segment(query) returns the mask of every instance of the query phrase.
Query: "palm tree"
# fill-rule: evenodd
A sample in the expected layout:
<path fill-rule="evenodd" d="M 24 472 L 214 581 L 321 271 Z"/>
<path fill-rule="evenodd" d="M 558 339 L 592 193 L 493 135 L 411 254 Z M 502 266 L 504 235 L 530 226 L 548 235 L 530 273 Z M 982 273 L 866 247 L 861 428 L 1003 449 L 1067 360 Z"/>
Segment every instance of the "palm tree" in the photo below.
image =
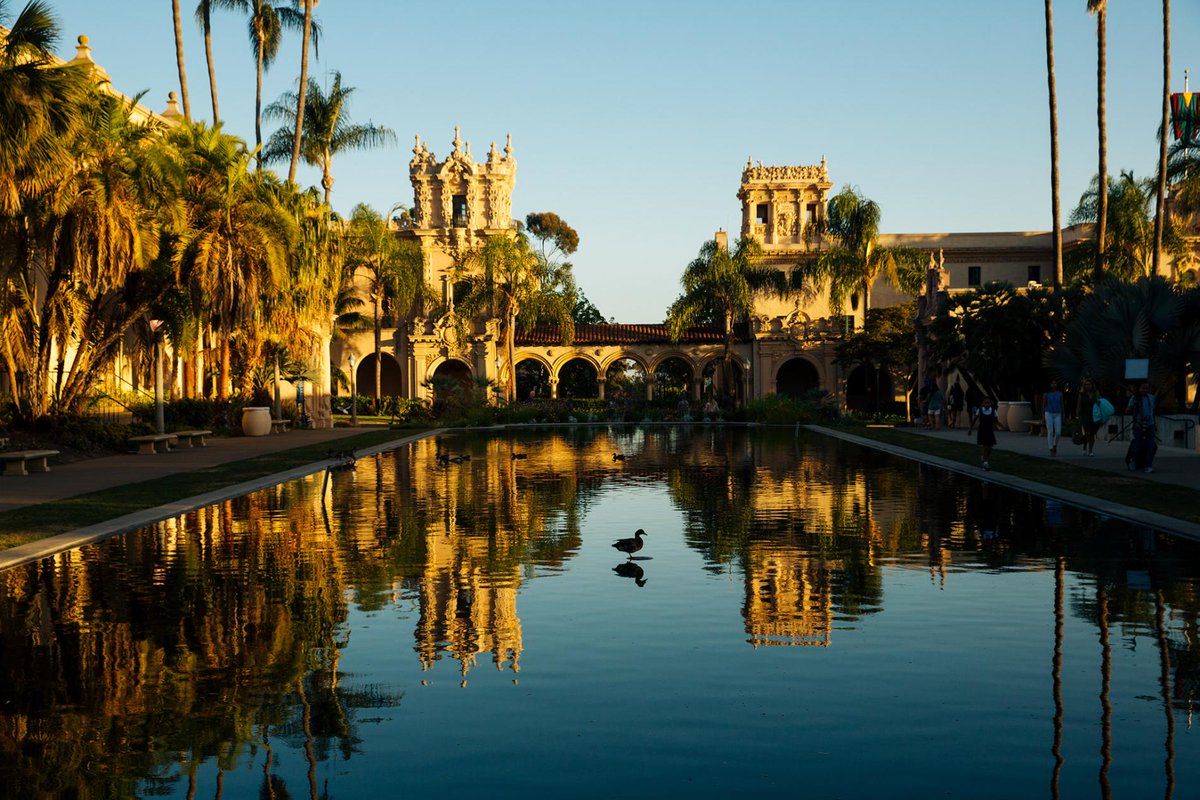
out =
<path fill-rule="evenodd" d="M 263 144 L 261 127 L 262 109 L 262 87 L 263 75 L 276 58 L 282 38 L 282 31 L 285 27 L 294 30 L 304 30 L 304 16 L 290 5 L 274 5 L 268 0 L 226 0 L 232 8 L 248 15 L 248 32 L 256 63 L 255 145 L 258 150 Z M 320 29 L 314 23 L 312 31 L 314 48 L 316 47 Z M 256 152 L 257 169 L 262 170 L 262 152 Z"/>
<path fill-rule="evenodd" d="M 727 392 L 733 394 L 732 369 L 732 350 L 735 323 L 748 318 L 754 311 L 755 298 L 770 295 L 785 297 L 796 290 L 790 280 L 793 276 L 773 267 L 753 263 L 763 250 L 757 240 L 750 237 L 738 240 L 732 252 L 715 240 L 706 241 L 696 257 L 685 269 L 681 280 L 685 291 L 669 307 L 666 324 L 670 338 L 677 343 L 691 326 L 702 324 L 718 324 L 723 326 L 724 346 L 722 382 Z"/>
<path fill-rule="evenodd" d="M 1052 236 L 1055 262 L 1053 282 L 1055 289 L 1061 289 L 1063 279 L 1062 242 L 1060 220 L 1058 127 L 1054 59 L 1052 0 L 1045 0 L 1046 47 L 1050 120 L 1052 211 Z"/>
<path fill-rule="evenodd" d="M 240 325 L 259 311 L 259 299 L 284 285 L 289 253 L 296 234 L 295 222 L 280 205 L 271 180 L 266 174 L 249 172 L 250 155 L 241 140 L 221 133 L 220 126 L 208 127 L 200 123 L 178 126 L 169 137 L 182 154 L 186 166 L 180 207 L 186 215 L 173 261 L 179 281 L 190 287 L 197 302 L 210 311 L 221 348 L 217 396 L 227 398 L 231 379 L 231 340 Z"/>
<path fill-rule="evenodd" d="M 410 240 L 401 241 L 396 238 L 387 221 L 376 211 L 365 204 L 359 204 L 353 210 L 349 224 L 347 248 L 347 266 L 365 282 L 372 309 L 372 325 L 374 333 L 375 376 L 373 395 L 377 406 L 380 398 L 382 374 L 382 330 L 384 313 L 389 310 L 394 317 L 406 315 L 418 299 L 425 300 L 433 295 L 424 282 L 424 260 L 419 244 Z"/>
<path fill-rule="evenodd" d="M 878 243 L 881 212 L 878 204 L 862 195 L 857 189 L 847 186 L 829 201 L 825 221 L 828 234 L 835 244 L 803 268 L 815 281 L 828 281 L 831 312 L 840 313 L 848 296 L 861 291 L 864 313 L 870 309 L 870 288 L 881 275 L 892 285 L 912 294 L 919 291 L 925 277 L 925 265 L 920 252 L 907 248 L 885 248 Z"/>
<path fill-rule="evenodd" d="M 1096 235 L 1096 248 L 1094 272 L 1095 279 L 1099 280 L 1104 270 L 1106 242 L 1107 196 L 1107 147 L 1105 97 L 1106 89 L 1106 0 L 1087 0 L 1087 11 L 1096 16 L 1097 34 L 1097 108 L 1099 143 L 1099 161 L 1098 174 L 1105 178 L 1099 182 L 1099 198 Z"/>
<path fill-rule="evenodd" d="M 1120 175 L 1109 180 L 1107 192 L 1100 192 L 1098 175 L 1071 215 L 1071 223 L 1099 223 L 1100 197 L 1108 197 L 1105 225 L 1106 274 L 1125 280 L 1134 280 L 1154 273 L 1155 238 L 1156 234 L 1151 207 L 1155 182 L 1149 179 L 1138 180 L 1130 171 L 1122 171 Z M 1182 243 L 1176 230 L 1168 219 L 1165 235 L 1169 252 L 1180 252 Z"/>
<path fill-rule="evenodd" d="M 191 121 L 189 94 L 187 85 L 184 55 L 183 33 L 181 19 L 180 0 L 172 0 L 173 16 L 177 62 L 184 116 L 186 120 Z"/>
<path fill-rule="evenodd" d="M 1162 257 L 1167 181 L 1167 143 L 1170 109 L 1170 0 L 1163 0 L 1163 100 L 1160 139 L 1160 152 L 1155 217 L 1154 259 L 1153 263 L 1155 274 L 1159 272 Z"/>
<path fill-rule="evenodd" d="M 332 166 L 333 157 L 343 151 L 378 147 L 396 142 L 395 133 L 390 129 L 369 123 L 364 125 L 351 123 L 345 109 L 355 87 L 343 87 L 341 72 L 333 72 L 333 84 L 326 95 L 315 80 L 310 80 L 305 99 L 302 143 L 302 152 L 305 162 L 321 168 L 325 202 L 329 203 L 333 183 Z M 287 92 L 265 110 L 266 118 L 289 122 L 275 132 L 265 146 L 262 158 L 269 163 L 284 160 L 291 147 L 292 137 L 290 127 L 291 116 L 298 100 L 296 93 Z"/>
<path fill-rule="evenodd" d="M 295 110 L 294 127 L 288 177 L 288 182 L 294 184 L 299 159 L 301 154 L 306 105 L 306 95 L 308 84 L 308 56 L 313 23 L 313 11 L 320 0 L 294 0 L 298 3 L 303 3 L 303 12 L 304 16 L 302 42 L 301 67 L 299 79 L 299 89 L 294 106 Z"/>
<path fill-rule="evenodd" d="M 499 320 L 497 352 L 504 352 L 502 368 L 498 371 L 504 386 L 506 401 L 515 399 L 514 344 L 519 319 L 527 325 L 546 317 L 558 320 L 562 343 L 567 346 L 574 338 L 574 324 L 571 314 L 575 300 L 574 295 L 554 283 L 561 275 L 546 274 L 545 263 L 534 251 L 525 235 L 521 233 L 514 236 L 489 236 L 481 248 L 469 254 L 456 268 L 454 278 L 463 290 L 457 305 L 462 314 L 456 318 L 462 323 L 468 318 L 487 315 Z"/>
<path fill-rule="evenodd" d="M 23 8 L 0 41 L 0 215 L 16 215 L 25 197 L 44 190 L 58 171 L 69 168 L 71 160 L 67 145 L 79 122 L 76 110 L 88 87 L 85 72 L 75 67 L 54 65 L 53 50 L 59 35 L 58 27 L 47 3 L 36 0 Z M 7 22 L 6 0 L 0 0 L 0 23 Z"/>

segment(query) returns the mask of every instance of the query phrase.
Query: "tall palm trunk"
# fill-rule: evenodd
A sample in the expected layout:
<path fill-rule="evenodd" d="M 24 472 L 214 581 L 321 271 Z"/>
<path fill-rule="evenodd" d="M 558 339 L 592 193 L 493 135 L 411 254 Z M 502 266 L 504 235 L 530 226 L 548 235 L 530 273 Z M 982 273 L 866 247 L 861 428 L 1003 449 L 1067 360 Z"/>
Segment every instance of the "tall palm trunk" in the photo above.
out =
<path fill-rule="evenodd" d="M 261 129 L 262 107 L 262 89 L 264 66 L 264 51 L 266 46 L 265 37 L 261 30 L 257 30 L 258 47 L 256 79 L 255 131 L 256 155 L 256 171 L 262 171 L 262 133 Z"/>
<path fill-rule="evenodd" d="M 189 94 L 188 92 L 184 56 L 183 37 L 180 6 L 180 0 L 172 0 L 177 65 L 184 116 L 187 121 L 191 121 Z"/>
<path fill-rule="evenodd" d="M 377 410 L 379 406 L 381 379 L 381 343 L 382 339 L 381 292 L 374 292 L 373 296 L 374 310 L 374 354 L 375 358 L 374 371 L 374 387 L 373 396 Z"/>
<path fill-rule="evenodd" d="M 1170 77 L 1170 0 L 1163 0 L 1163 97 L 1159 162 L 1154 234 L 1155 240 L 1154 245 L 1153 268 L 1156 275 L 1160 273 L 1167 184 L 1167 141 L 1169 125 Z"/>
<path fill-rule="evenodd" d="M 1096 235 L 1097 247 L 1094 269 L 1094 277 L 1097 282 L 1102 278 L 1105 268 L 1105 262 L 1108 197 L 1107 169 L 1106 98 L 1106 7 L 1105 0 L 1096 1 L 1088 3 L 1095 11 L 1097 19 L 1097 100 L 1099 159 L 1098 171 L 1099 179 L 1099 198 Z"/>
<path fill-rule="evenodd" d="M 301 67 L 293 148 L 288 177 L 288 182 L 294 184 L 297 167 L 300 155 L 308 74 L 308 58 L 311 35 L 312 19 L 313 10 L 318 0 L 304 0 L 304 20 L 302 46 Z"/>
<path fill-rule="evenodd" d="M 1062 243 L 1060 223 L 1059 158 L 1058 137 L 1058 127 L 1054 61 L 1052 0 L 1045 0 L 1046 47 L 1050 120 L 1052 212 L 1052 234 L 1054 254 L 1054 274 L 1053 279 L 1055 289 L 1061 289 L 1063 280 Z"/>
<path fill-rule="evenodd" d="M 203 31 L 213 113 L 213 122 L 214 128 L 219 122 L 218 98 L 215 77 L 215 68 L 212 51 L 211 26 L 211 5 L 209 0 L 203 0 Z"/>

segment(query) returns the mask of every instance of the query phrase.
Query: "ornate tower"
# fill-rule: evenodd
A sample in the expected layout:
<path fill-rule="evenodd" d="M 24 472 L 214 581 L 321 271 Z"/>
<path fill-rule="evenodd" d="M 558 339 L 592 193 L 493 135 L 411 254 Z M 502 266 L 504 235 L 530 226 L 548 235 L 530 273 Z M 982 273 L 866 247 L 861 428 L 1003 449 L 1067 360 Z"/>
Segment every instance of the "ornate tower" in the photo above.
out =
<path fill-rule="evenodd" d="M 485 237 L 510 231 L 515 227 L 511 215 L 511 196 L 515 182 L 516 162 L 512 155 L 511 133 L 502 156 L 493 141 L 486 163 L 474 163 L 469 143 L 462 140 L 456 126 L 452 153 L 441 163 L 417 135 L 410 164 L 410 177 L 414 192 L 411 234 L 419 238 L 429 260 L 436 248 L 443 250 L 452 261 L 483 242 Z"/>
<path fill-rule="evenodd" d="M 803 245 L 807 242 L 806 229 L 823 215 L 828 192 L 832 186 L 824 157 L 819 165 L 801 166 L 763 166 L 760 162 L 756 167 L 749 159 L 743 171 L 740 188 L 737 195 L 742 204 L 742 237 L 754 236 L 768 252 L 775 246 Z"/>

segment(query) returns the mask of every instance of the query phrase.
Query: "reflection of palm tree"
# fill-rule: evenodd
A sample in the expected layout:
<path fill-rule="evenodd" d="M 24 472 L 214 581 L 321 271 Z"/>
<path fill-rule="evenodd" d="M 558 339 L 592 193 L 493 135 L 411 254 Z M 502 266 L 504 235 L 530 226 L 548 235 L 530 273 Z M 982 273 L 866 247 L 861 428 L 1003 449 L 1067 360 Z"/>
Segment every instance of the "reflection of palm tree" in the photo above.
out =
<path fill-rule="evenodd" d="M 1171 666 L 1170 651 L 1166 627 L 1166 610 L 1162 589 L 1155 591 L 1155 613 L 1154 622 L 1160 657 L 1160 686 L 1166 720 L 1165 755 L 1164 767 L 1166 776 L 1165 798 L 1172 798 L 1175 780 L 1174 769 L 1174 719 L 1171 686 Z"/>
<path fill-rule="evenodd" d="M 1101 750 L 1102 759 L 1099 775 L 1102 798 L 1111 798 L 1111 782 L 1108 775 L 1112 759 L 1112 728 L 1111 724 L 1112 710 L 1109 694 L 1111 682 L 1112 654 L 1109 639 L 1108 599 L 1102 578 L 1098 576 L 1096 589 L 1097 611 L 1100 645 L 1102 649 L 1101 676 L 1102 681 L 1100 695 L 1102 713 L 1100 726 L 1102 739 Z"/>
<path fill-rule="evenodd" d="M 1062 663 L 1065 613 L 1064 608 L 1065 582 L 1065 566 L 1063 557 L 1056 559 L 1055 576 L 1054 613 L 1055 620 L 1052 668 L 1053 693 L 1055 712 L 1053 719 L 1053 736 L 1052 753 L 1055 761 L 1051 782 L 1051 795 L 1054 800 L 1058 800 L 1059 796 L 1061 770 L 1064 762 L 1062 751 L 1064 709 L 1062 685 Z"/>

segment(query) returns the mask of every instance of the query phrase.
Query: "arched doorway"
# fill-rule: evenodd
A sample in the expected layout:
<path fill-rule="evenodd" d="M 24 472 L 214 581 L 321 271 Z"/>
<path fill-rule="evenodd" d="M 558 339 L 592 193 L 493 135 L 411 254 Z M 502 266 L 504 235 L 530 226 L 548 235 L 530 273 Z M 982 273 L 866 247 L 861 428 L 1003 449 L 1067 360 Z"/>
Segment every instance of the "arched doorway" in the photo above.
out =
<path fill-rule="evenodd" d="M 516 380 L 516 393 L 515 397 L 517 401 L 532 400 L 538 398 L 550 398 L 549 371 L 542 362 L 533 358 L 527 358 L 517 362 L 515 370 Z"/>
<path fill-rule="evenodd" d="M 398 396 L 402 394 L 402 372 L 399 364 L 395 357 L 388 353 L 380 352 L 380 389 L 378 396 L 383 397 Z M 367 397 L 375 397 L 375 365 L 376 361 L 375 354 L 371 353 L 363 358 L 356 368 L 356 387 L 358 394 Z"/>
<path fill-rule="evenodd" d="M 442 362 L 434 372 L 430 380 L 433 396 L 434 413 L 438 413 L 449 407 L 463 408 L 469 405 L 474 398 L 475 388 L 470 368 L 464 362 L 452 359 Z"/>
<path fill-rule="evenodd" d="M 655 399 L 675 403 L 682 399 L 691 400 L 692 368 L 683 357 L 673 356 L 665 359 L 656 366 L 654 371 L 655 383 Z"/>
<path fill-rule="evenodd" d="M 893 411 L 893 384 L 890 374 L 885 370 L 869 364 L 860 364 L 852 369 L 846 379 L 846 407 L 852 410 L 866 411 L 873 413 Z"/>
<path fill-rule="evenodd" d="M 558 398 L 582 399 L 595 398 L 599 397 L 599 390 L 597 382 L 597 371 L 591 362 L 581 358 L 576 358 L 567 362 L 558 370 Z"/>
<path fill-rule="evenodd" d="M 809 360 L 802 358 L 793 358 L 784 363 L 779 369 L 776 379 L 776 393 L 797 399 L 801 398 L 814 389 L 820 388 L 820 377 L 816 368 Z"/>
<path fill-rule="evenodd" d="M 606 370 L 605 392 L 607 400 L 625 400 L 640 401 L 646 398 L 646 372 L 642 364 L 632 357 L 622 357 L 611 363 Z"/>

